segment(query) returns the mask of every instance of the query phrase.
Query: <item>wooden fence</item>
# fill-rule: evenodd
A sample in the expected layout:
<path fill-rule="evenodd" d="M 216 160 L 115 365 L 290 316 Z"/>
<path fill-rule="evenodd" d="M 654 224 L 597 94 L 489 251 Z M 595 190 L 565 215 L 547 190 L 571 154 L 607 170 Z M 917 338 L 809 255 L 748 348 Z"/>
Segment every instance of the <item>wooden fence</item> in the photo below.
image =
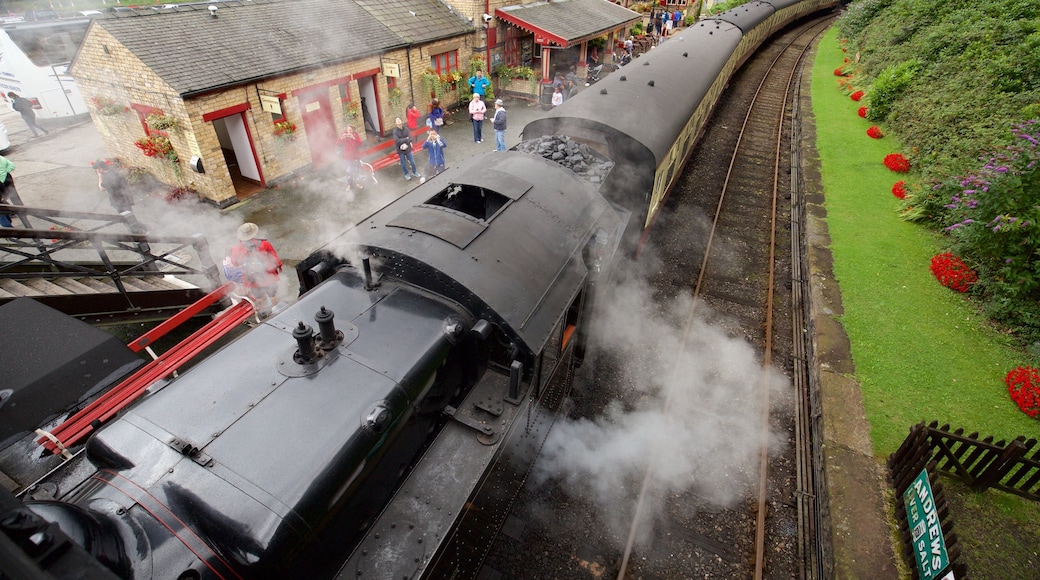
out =
<path fill-rule="evenodd" d="M 1038 440 L 1020 436 L 1009 443 L 1003 440 L 995 442 L 991 436 L 980 440 L 977 432 L 965 436 L 963 428 L 950 431 L 950 425 L 940 426 L 934 421 L 926 426 L 923 422 L 913 427 L 907 441 L 915 438 L 931 449 L 931 457 L 937 462 L 937 473 L 962 481 L 973 490 L 979 492 L 992 488 L 1035 501 L 1040 501 L 1040 449 L 1036 449 Z"/>

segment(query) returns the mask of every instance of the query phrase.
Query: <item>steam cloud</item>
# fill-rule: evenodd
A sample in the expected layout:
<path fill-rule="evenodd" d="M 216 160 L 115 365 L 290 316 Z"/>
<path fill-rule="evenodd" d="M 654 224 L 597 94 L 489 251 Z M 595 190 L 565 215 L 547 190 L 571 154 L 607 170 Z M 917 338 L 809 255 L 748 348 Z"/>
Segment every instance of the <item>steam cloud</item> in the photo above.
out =
<path fill-rule="evenodd" d="M 721 329 L 706 322 L 707 307 L 699 302 L 687 337 L 683 338 L 683 328 L 693 303 L 688 293 L 662 304 L 638 274 L 614 287 L 596 315 L 595 345 L 617 362 L 623 376 L 619 382 L 636 391 L 625 397 L 625 405 L 615 400 L 598 417 L 573 419 L 558 418 L 535 466 L 534 483 L 558 482 L 567 494 L 598 506 L 597 518 L 609 529 L 609 537 L 625 542 L 634 513 L 634 506 L 647 469 L 652 469 L 649 501 L 644 504 L 638 542 L 648 541 L 665 497 L 688 492 L 713 505 L 726 506 L 748 496 L 757 478 L 758 455 L 762 447 L 761 420 L 764 389 L 769 389 L 774 404 L 787 394 L 789 381 L 776 371 L 764 371 L 752 347 L 741 338 L 728 337 Z M 774 453 L 780 446 L 779 438 L 772 433 L 766 443 Z M 592 383 L 581 388 L 594 390 L 606 387 Z M 633 271 L 637 266 L 624 266 L 621 271 Z M 584 364 L 597 364 L 594 356 Z"/>

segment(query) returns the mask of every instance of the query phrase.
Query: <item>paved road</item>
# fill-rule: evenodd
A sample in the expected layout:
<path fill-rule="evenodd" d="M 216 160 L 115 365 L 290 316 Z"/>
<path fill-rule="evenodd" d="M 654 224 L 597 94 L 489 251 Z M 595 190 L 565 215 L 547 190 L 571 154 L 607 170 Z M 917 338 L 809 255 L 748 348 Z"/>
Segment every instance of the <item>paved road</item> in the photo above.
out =
<path fill-rule="evenodd" d="M 269 189 L 222 211 L 210 204 L 193 200 L 169 203 L 161 198 L 162 190 L 137 192 L 135 214 L 156 233 L 179 235 L 203 234 L 209 240 L 215 259 L 219 264 L 225 248 L 236 242 L 234 235 L 241 222 L 252 221 L 261 226 L 261 236 L 269 238 L 288 265 L 293 265 L 365 217 L 419 184 L 417 180 L 405 181 L 397 163 L 375 173 L 379 183 L 362 191 L 346 192 L 340 167 L 318 171 L 305 170 L 272 185 Z M 15 163 L 14 179 L 22 201 L 28 206 L 108 213 L 113 211 L 105 194 L 98 190 L 96 176 L 90 165 L 93 160 L 108 156 L 97 130 L 87 116 L 66 120 L 47 120 L 40 123 L 51 132 L 34 139 L 17 113 L 10 111 L 0 115 L 9 132 L 12 146 L 2 154 Z M 450 115 L 441 133 L 447 143 L 446 160 L 448 165 L 474 155 L 494 156 L 494 134 L 489 121 L 484 122 L 483 143 L 473 143 L 472 126 L 465 111 Z M 506 100 L 509 123 L 507 145 L 511 147 L 520 142 L 520 132 L 525 124 L 543 112 L 539 106 L 521 100 Z M 288 268 L 283 275 L 281 295 L 288 299 L 296 296 L 296 279 Z M 420 171 L 426 163 L 427 154 L 421 151 L 415 155 Z"/>

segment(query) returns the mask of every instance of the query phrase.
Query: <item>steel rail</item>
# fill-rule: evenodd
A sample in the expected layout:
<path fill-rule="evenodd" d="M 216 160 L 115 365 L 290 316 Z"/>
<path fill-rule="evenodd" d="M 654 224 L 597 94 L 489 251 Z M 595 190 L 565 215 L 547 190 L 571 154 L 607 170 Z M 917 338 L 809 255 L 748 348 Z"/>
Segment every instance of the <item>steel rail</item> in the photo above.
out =
<path fill-rule="evenodd" d="M 794 66 L 789 76 L 784 100 L 779 117 L 779 127 L 776 140 L 772 197 L 767 295 L 764 358 L 762 366 L 763 400 L 763 412 L 762 449 L 759 470 L 760 474 L 755 539 L 755 579 L 761 579 L 764 566 L 765 492 L 768 481 L 768 429 L 770 409 L 768 379 L 771 362 L 775 248 L 781 139 L 784 128 L 783 118 L 786 113 L 786 104 L 797 66 Z M 788 54 L 786 50 L 806 35 L 800 34 L 789 42 L 770 64 L 753 96 L 736 141 L 707 238 L 703 257 L 693 292 L 693 299 L 685 319 L 678 352 L 682 352 L 686 347 L 692 327 L 709 259 L 712 255 L 713 242 L 742 142 L 762 89 L 779 60 Z M 650 486 L 653 479 L 653 460 L 645 471 L 617 577 L 621 580 L 625 577 Z M 672 367 L 664 408 L 666 414 L 671 406 L 672 394 L 680 372 L 677 364 Z M 811 41 L 799 53 L 795 64 L 800 63 Z M 829 19 L 821 19 L 805 28 L 810 29 Z M 814 38 L 820 35 L 822 30 L 815 33 Z"/>

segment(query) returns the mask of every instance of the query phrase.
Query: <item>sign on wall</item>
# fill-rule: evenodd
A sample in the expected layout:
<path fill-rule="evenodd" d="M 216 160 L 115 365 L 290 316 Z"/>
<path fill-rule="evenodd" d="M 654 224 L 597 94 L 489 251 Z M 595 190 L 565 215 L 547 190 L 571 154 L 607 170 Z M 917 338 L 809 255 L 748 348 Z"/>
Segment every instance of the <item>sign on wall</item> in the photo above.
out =
<path fill-rule="evenodd" d="M 400 65 L 396 63 L 382 63 L 382 73 L 385 77 L 400 78 Z"/>
<path fill-rule="evenodd" d="M 259 97 L 262 110 L 266 112 L 278 115 L 282 115 L 281 102 L 278 96 L 272 96 L 260 95 Z"/>

